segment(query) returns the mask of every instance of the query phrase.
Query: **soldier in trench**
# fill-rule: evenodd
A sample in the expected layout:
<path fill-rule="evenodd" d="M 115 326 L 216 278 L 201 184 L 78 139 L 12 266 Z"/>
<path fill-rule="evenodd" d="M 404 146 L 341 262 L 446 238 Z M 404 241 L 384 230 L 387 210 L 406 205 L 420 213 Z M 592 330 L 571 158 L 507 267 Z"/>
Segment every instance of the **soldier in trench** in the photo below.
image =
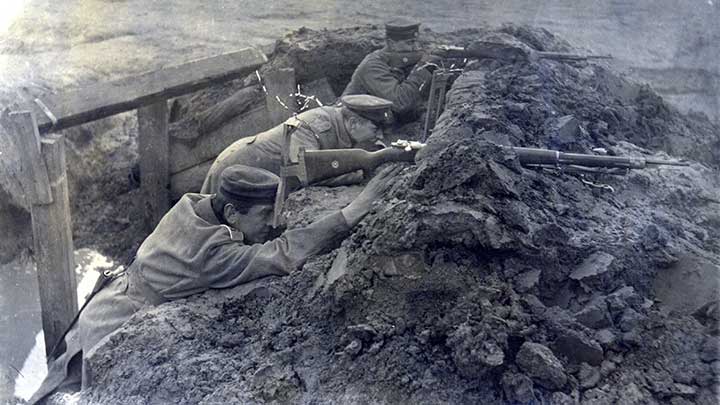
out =
<path fill-rule="evenodd" d="M 342 97 L 338 106 L 317 107 L 286 120 L 292 127 L 290 147 L 290 157 L 296 162 L 300 146 L 310 150 L 360 148 L 370 150 L 377 149 L 377 144 L 384 140 L 383 127 L 392 123 L 392 102 L 378 97 L 367 95 L 353 95 Z M 279 175 L 281 163 L 281 152 L 283 145 L 283 124 L 256 135 L 238 140 L 221 152 L 209 170 L 201 189 L 201 193 L 208 194 L 217 192 L 220 175 L 225 168 L 237 164 L 262 168 Z M 353 184 L 362 180 L 362 173 L 352 173 L 324 182 L 323 185 L 333 186 Z"/>
<path fill-rule="evenodd" d="M 49 360 L 48 375 L 30 401 L 33 405 L 58 389 L 69 390 L 91 386 L 94 378 L 93 371 L 85 360 L 107 341 L 132 315 L 145 305 L 156 305 L 213 289 L 222 289 L 244 284 L 257 283 L 268 276 L 283 276 L 302 267 L 308 258 L 332 246 L 350 231 L 369 211 L 372 203 L 387 191 L 390 179 L 398 173 L 400 166 L 388 167 L 375 176 L 353 202 L 341 210 L 316 221 L 306 227 L 287 231 L 274 238 L 272 225 L 273 205 L 279 182 L 278 176 L 265 169 L 234 164 L 222 171 L 219 177 L 218 191 L 214 194 L 185 194 L 162 219 L 156 228 L 141 245 L 134 260 L 127 269 L 110 275 L 80 314 L 78 321 L 65 336 L 63 353 Z"/>
<path fill-rule="evenodd" d="M 420 23 L 404 19 L 396 19 L 385 23 L 386 39 L 386 46 L 367 55 L 358 66 L 353 74 L 350 82 L 344 90 L 343 95 L 362 94 L 367 94 L 387 99 L 393 103 L 392 109 L 396 120 L 400 123 L 406 123 L 415 120 L 419 117 L 419 109 L 430 87 L 433 71 L 437 68 L 440 59 L 438 56 L 422 52 L 418 40 Z"/>

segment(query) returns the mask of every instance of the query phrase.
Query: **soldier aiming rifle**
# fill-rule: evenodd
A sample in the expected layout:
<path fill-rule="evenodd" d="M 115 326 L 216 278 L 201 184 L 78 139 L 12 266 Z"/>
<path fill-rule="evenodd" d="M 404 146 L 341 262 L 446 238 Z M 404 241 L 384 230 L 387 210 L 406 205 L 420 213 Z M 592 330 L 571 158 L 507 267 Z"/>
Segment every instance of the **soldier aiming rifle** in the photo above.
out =
<path fill-rule="evenodd" d="M 274 222 L 279 223 L 287 192 L 285 185 L 289 180 L 304 187 L 331 178 L 359 170 L 367 173 L 387 162 L 414 162 L 416 153 L 425 147 L 422 142 L 399 140 L 390 147 L 373 152 L 357 149 L 300 151 L 297 163 L 285 159 L 281 170 L 280 183 L 275 203 Z M 689 166 L 688 162 L 684 161 L 625 156 L 612 156 L 562 152 L 548 149 L 503 146 L 498 146 L 506 151 L 516 155 L 521 165 L 531 168 L 559 170 L 575 173 L 605 174 L 622 175 L 633 169 L 642 169 L 664 165 L 677 166 Z M 610 186 L 602 186 L 583 180 L 585 184 L 612 190 Z"/>

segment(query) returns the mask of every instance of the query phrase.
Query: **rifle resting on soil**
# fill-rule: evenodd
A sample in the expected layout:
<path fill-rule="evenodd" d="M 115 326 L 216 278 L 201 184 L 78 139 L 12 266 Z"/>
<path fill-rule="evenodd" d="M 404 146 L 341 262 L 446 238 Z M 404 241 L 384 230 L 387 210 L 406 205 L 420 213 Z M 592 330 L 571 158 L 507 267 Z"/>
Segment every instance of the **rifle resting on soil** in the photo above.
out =
<path fill-rule="evenodd" d="M 362 170 L 367 173 L 387 162 L 414 162 L 417 151 L 425 147 L 424 143 L 413 141 L 399 140 L 390 147 L 372 152 L 361 149 L 300 150 L 297 162 L 291 162 L 286 153 L 283 154 L 283 163 L 281 169 L 281 178 L 275 204 L 274 222 L 278 225 L 288 191 L 288 179 L 294 185 L 303 187 L 358 170 Z M 689 162 L 678 160 L 666 160 L 640 157 L 595 155 L 576 153 L 569 153 L 546 149 L 521 147 L 499 146 L 515 153 L 521 165 L 529 168 L 552 169 L 578 173 L 608 174 L 621 175 L 625 174 L 631 169 L 642 169 L 664 165 L 675 166 L 688 166 Z M 597 185 L 583 180 L 584 184 Z"/>
<path fill-rule="evenodd" d="M 569 53 L 555 52 L 537 51 L 525 46 L 518 44 L 509 44 L 500 42 L 479 40 L 472 43 L 466 47 L 462 47 L 447 45 L 442 45 L 433 50 L 432 53 L 442 58 L 453 59 L 463 59 L 467 58 L 486 59 L 494 59 L 510 61 L 514 61 L 547 59 L 563 61 L 582 61 L 590 59 L 612 59 L 612 55 L 585 55 Z"/>

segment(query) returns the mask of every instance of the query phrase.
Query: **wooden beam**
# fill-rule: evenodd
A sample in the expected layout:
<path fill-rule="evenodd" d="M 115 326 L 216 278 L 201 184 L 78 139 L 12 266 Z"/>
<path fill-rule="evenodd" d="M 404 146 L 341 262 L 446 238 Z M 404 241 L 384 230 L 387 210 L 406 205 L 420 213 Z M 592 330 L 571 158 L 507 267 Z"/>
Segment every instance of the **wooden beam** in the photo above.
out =
<path fill-rule="evenodd" d="M 170 163 L 170 173 L 177 173 L 214 158 L 218 155 L 227 147 L 239 139 L 257 134 L 270 128 L 272 124 L 267 108 L 263 105 L 235 117 L 214 132 L 203 136 L 195 140 L 189 141 L 181 139 L 171 138 L 170 143 L 170 155 L 172 159 Z M 199 190 L 187 190 L 193 192 L 198 192 Z"/>
<path fill-rule="evenodd" d="M 21 182 L 29 203 L 48 204 L 52 202 L 52 198 L 47 171 L 41 155 L 40 138 L 34 115 L 28 111 L 4 113 L 1 117 L 2 124 L 14 139 L 21 157 Z"/>
<path fill-rule="evenodd" d="M 168 125 L 168 109 L 166 100 L 137 109 L 139 131 L 138 136 L 138 144 L 140 159 L 140 173 L 141 189 L 145 202 L 143 206 L 146 229 L 151 232 L 169 208 L 168 188 L 169 184 L 169 148 Z"/>
<path fill-rule="evenodd" d="M 253 104 L 261 100 L 260 95 L 260 89 L 257 85 L 241 89 L 223 101 L 197 114 L 198 126 L 198 130 L 199 134 L 208 134 L 223 126 L 227 121 L 251 108 Z"/>
<path fill-rule="evenodd" d="M 295 73 L 293 68 L 284 68 L 268 71 L 264 76 L 263 81 L 267 91 L 266 102 L 272 123 L 272 125 L 279 125 L 293 115 L 297 108 L 294 94 L 297 90 L 296 85 Z"/>
<path fill-rule="evenodd" d="M 50 183 L 52 202 L 45 204 L 37 202 L 31 205 L 32 226 L 35 250 L 34 254 L 37 270 L 42 319 L 47 356 L 58 341 L 78 311 L 77 298 L 77 284 L 75 274 L 74 250 L 71 227 L 71 217 L 66 170 L 64 140 L 63 135 L 53 135 L 41 141 L 41 153 Z"/>
<path fill-rule="evenodd" d="M 260 51 L 253 48 L 247 48 L 239 51 L 189 62 L 184 64 L 110 82 L 105 82 L 66 93 L 44 96 L 40 101 L 55 118 L 55 124 L 48 116 L 46 111 L 38 105 L 33 105 L 33 110 L 37 113 L 40 132 L 45 133 L 70 127 L 156 103 L 201 89 L 209 86 L 245 76 L 266 62 L 268 58 Z"/>
<path fill-rule="evenodd" d="M 9 110 L 0 112 L 0 174 L 0 189 L 4 189 L 9 196 L 9 201 L 4 202 L 21 207 L 30 207 L 29 197 L 25 191 L 26 186 L 31 183 L 24 180 L 25 173 L 23 169 L 27 161 L 24 155 L 19 150 L 16 140 L 18 136 L 5 127 L 9 124 L 6 115 L 9 115 Z M 0 206 L 5 205 L 0 201 Z"/>

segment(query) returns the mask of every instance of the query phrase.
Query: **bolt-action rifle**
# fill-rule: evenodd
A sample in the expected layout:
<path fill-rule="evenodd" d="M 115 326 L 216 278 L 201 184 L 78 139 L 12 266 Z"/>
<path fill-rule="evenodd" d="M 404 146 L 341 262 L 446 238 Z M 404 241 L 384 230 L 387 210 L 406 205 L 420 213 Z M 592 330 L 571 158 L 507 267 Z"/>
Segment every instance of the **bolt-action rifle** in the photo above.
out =
<path fill-rule="evenodd" d="M 497 40 L 478 40 L 465 47 L 446 45 L 441 45 L 432 50 L 432 54 L 444 60 L 452 60 L 459 59 L 463 61 L 458 65 L 464 65 L 468 59 L 495 59 L 509 61 L 532 61 L 540 59 L 549 59 L 563 61 L 584 61 L 590 59 L 611 59 L 611 55 L 585 55 L 569 53 L 537 51 L 523 44 L 512 44 Z M 440 60 L 438 68 L 434 71 L 428 96 L 427 111 L 423 131 L 424 139 L 428 138 L 444 108 L 446 88 L 449 78 L 463 70 L 456 68 L 457 63 L 453 63 L 450 68 L 446 68 L 444 63 Z"/>
<path fill-rule="evenodd" d="M 448 59 L 496 59 L 510 61 L 519 61 L 545 59 L 549 59 L 563 61 L 582 61 L 590 59 L 611 59 L 612 55 L 585 55 L 569 53 L 538 51 L 532 49 L 526 46 L 522 46 L 518 44 L 510 44 L 497 41 L 480 40 L 472 43 L 466 47 L 453 46 L 449 45 L 442 45 L 433 50 L 432 54 Z"/>
<path fill-rule="evenodd" d="M 414 162 L 416 152 L 426 145 L 420 142 L 399 140 L 390 147 L 371 152 L 360 149 L 300 150 L 297 163 L 286 159 L 284 154 L 280 183 L 276 199 L 274 218 L 275 226 L 279 225 L 280 217 L 288 191 L 288 181 L 303 187 L 331 178 L 359 170 L 371 171 L 385 163 L 392 162 Z M 623 175 L 631 169 L 642 169 L 664 165 L 677 166 L 688 166 L 689 162 L 677 160 L 667 160 L 638 157 L 597 155 L 561 152 L 554 150 L 535 148 L 500 146 L 502 148 L 515 153 L 521 165 L 531 168 L 549 169 L 583 173 Z M 584 181 L 584 183 L 598 187 L 593 183 Z M 612 190 L 610 186 L 598 186 L 600 187 Z"/>

